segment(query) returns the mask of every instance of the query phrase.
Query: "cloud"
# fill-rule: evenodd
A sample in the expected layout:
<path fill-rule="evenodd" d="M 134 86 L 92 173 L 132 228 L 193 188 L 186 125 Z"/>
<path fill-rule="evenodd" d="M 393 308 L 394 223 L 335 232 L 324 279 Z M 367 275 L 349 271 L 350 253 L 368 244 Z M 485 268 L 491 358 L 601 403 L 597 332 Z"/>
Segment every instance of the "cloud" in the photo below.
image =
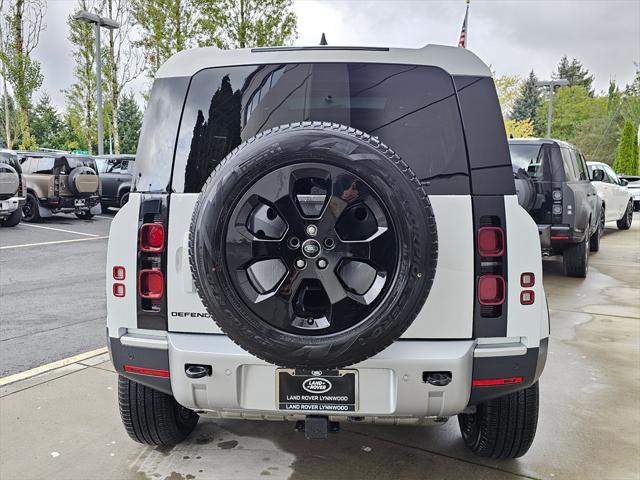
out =
<path fill-rule="evenodd" d="M 635 71 L 634 62 L 640 62 L 640 1 L 634 0 L 471 0 L 469 23 L 469 47 L 500 74 L 514 74 L 525 76 L 532 67 L 540 77 L 549 77 L 564 54 L 578 58 L 595 76 L 596 91 L 606 90 L 610 76 L 622 85 L 631 81 Z M 398 1 L 330 0 L 324 1 L 296 0 L 295 7 L 298 17 L 298 45 L 315 45 L 319 43 L 321 32 L 325 32 L 330 45 L 356 45 L 406 47 L 419 47 L 428 43 L 453 45 L 457 44 L 465 9 L 464 0 L 428 1 Z M 67 35 L 66 17 L 74 10 L 75 1 L 71 0 L 48 1 L 47 26 L 35 55 L 41 63 L 45 78 L 44 87 L 58 106 L 63 106 L 64 97 L 60 90 L 68 87 L 73 81 L 73 61 Z M 133 85 L 139 91 L 147 86 L 144 78 Z"/>

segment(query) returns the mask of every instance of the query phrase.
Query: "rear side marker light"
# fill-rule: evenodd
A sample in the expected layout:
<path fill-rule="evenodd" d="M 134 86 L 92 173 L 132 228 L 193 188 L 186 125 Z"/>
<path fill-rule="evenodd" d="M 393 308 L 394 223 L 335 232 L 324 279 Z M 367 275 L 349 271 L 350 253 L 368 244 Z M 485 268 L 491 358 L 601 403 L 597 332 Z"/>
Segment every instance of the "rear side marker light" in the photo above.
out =
<path fill-rule="evenodd" d="M 506 385 L 519 384 L 523 382 L 523 377 L 509 377 L 511 378 L 489 379 L 481 379 L 472 381 L 472 386 L 476 387 L 491 386 L 499 386 Z"/>
<path fill-rule="evenodd" d="M 164 293 L 164 280 L 162 271 L 155 269 L 146 269 L 139 272 L 138 283 L 138 289 L 140 297 L 147 299 L 158 299 L 162 297 Z"/>
<path fill-rule="evenodd" d="M 125 372 L 133 373 L 135 374 L 151 376 L 167 378 L 170 376 L 169 371 L 165 370 L 145 368 L 143 367 L 138 367 L 130 365 L 124 365 Z"/>
<path fill-rule="evenodd" d="M 501 227 L 483 227 L 479 228 L 477 237 L 478 249 L 479 254 L 484 257 L 497 257 L 503 255 L 504 251 L 504 233 Z"/>
<path fill-rule="evenodd" d="M 526 272 L 521 274 L 520 281 L 521 286 L 525 288 L 530 288 L 534 286 L 535 284 L 535 277 L 534 273 L 530 272 Z"/>
<path fill-rule="evenodd" d="M 140 228 L 139 237 L 139 248 L 141 252 L 160 253 L 164 250 L 165 240 L 165 234 L 164 225 L 160 223 L 149 223 L 143 224 Z"/>
<path fill-rule="evenodd" d="M 125 297 L 126 292 L 126 288 L 124 284 L 120 283 L 114 283 L 113 286 L 113 295 L 116 297 L 120 298 Z"/>
<path fill-rule="evenodd" d="M 502 305 L 505 300 L 505 283 L 503 277 L 496 275 L 484 275 L 480 277 L 479 276 L 477 290 L 478 300 L 481 305 Z"/>
<path fill-rule="evenodd" d="M 525 290 L 520 293 L 520 303 L 523 305 L 532 305 L 535 301 L 535 292 L 532 290 Z"/>
<path fill-rule="evenodd" d="M 114 266 L 113 269 L 113 279 L 116 280 L 121 281 L 125 280 L 126 276 L 126 271 L 125 267 L 121 266 Z"/>

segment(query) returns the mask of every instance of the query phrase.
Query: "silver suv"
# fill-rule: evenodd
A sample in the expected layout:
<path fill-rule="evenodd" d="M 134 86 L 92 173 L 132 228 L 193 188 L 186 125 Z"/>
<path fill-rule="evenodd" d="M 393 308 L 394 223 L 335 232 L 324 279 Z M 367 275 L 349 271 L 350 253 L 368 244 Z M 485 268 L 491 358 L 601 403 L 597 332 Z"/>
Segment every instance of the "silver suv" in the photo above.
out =
<path fill-rule="evenodd" d="M 22 171 L 17 155 L 13 152 L 8 150 L 0 150 L 0 226 L 7 227 L 13 227 L 19 224 L 22 218 L 22 209 L 26 200 L 26 188 Z"/>
<path fill-rule="evenodd" d="M 110 352 L 119 377 L 119 403 L 124 426 L 133 440 L 154 445 L 173 445 L 185 439 L 201 416 L 298 421 L 308 438 L 323 438 L 342 421 L 424 425 L 457 416 L 464 441 L 476 454 L 497 458 L 519 457 L 529 449 L 535 434 L 538 410 L 538 380 L 546 359 L 550 320 L 542 283 L 541 254 L 536 224 L 518 204 L 505 132 L 491 72 L 482 61 L 465 49 L 431 45 L 418 49 L 334 47 L 268 48 L 227 51 L 208 48 L 180 52 L 161 67 L 153 84 L 136 157 L 136 174 L 129 200 L 112 221 L 107 260 L 107 320 Z"/>

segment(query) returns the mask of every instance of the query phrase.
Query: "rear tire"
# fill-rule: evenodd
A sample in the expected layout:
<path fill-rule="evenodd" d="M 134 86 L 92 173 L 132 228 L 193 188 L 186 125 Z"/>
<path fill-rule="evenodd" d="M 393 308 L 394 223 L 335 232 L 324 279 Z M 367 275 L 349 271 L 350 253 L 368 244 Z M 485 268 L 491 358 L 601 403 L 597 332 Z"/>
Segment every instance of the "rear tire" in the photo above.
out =
<path fill-rule="evenodd" d="M 590 252 L 598 252 L 600 245 L 600 241 L 604 231 L 605 225 L 605 208 L 606 207 L 602 206 L 600 218 L 598 225 L 596 230 L 590 239 Z"/>
<path fill-rule="evenodd" d="M 617 225 L 618 229 L 623 230 L 627 230 L 631 227 L 633 216 L 633 204 L 631 200 L 627 206 L 623 218 L 617 221 Z"/>
<path fill-rule="evenodd" d="M 31 193 L 27 193 L 26 202 L 23 208 L 23 217 L 26 222 L 32 222 L 36 223 L 41 221 L 39 210 L 39 202 L 35 195 Z"/>
<path fill-rule="evenodd" d="M 517 458 L 525 454 L 533 443 L 537 427 L 539 400 L 539 388 L 537 383 L 525 389 L 477 405 L 475 414 L 459 414 L 458 419 L 463 439 L 467 447 L 478 456 L 499 459 Z"/>
<path fill-rule="evenodd" d="M 585 236 L 584 240 L 579 243 L 568 248 L 563 253 L 563 262 L 564 272 L 566 276 L 581 278 L 586 278 L 588 270 L 589 260 L 589 237 Z"/>
<path fill-rule="evenodd" d="M 22 209 L 18 208 L 10 215 L 0 222 L 1 227 L 13 227 L 19 224 L 22 218 Z"/>
<path fill-rule="evenodd" d="M 129 198 L 129 192 L 125 192 L 120 198 L 119 203 L 120 208 L 124 207 L 124 205 L 128 202 Z"/>
<path fill-rule="evenodd" d="M 121 418 L 128 435 L 136 442 L 154 446 L 173 446 L 183 441 L 194 429 L 198 421 L 199 417 L 196 413 L 179 405 L 172 396 L 137 383 L 123 376 L 118 376 L 118 399 Z"/>

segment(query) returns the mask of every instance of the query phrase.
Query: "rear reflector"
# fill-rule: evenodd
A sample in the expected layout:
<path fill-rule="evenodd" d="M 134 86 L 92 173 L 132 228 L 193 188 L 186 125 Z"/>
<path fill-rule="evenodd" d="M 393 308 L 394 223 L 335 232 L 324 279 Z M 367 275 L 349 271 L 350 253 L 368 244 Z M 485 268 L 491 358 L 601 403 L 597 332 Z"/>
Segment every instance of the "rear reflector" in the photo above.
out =
<path fill-rule="evenodd" d="M 139 245 L 140 251 L 152 253 L 159 253 L 164 250 L 165 238 L 165 234 L 164 225 L 159 223 L 149 223 L 143 224 L 140 228 L 139 239 Z"/>
<path fill-rule="evenodd" d="M 534 286 L 535 284 L 535 277 L 534 273 L 530 272 L 526 272 L 521 274 L 520 281 L 521 286 L 525 288 L 530 288 Z"/>
<path fill-rule="evenodd" d="M 553 235 L 549 237 L 551 238 L 549 239 L 554 240 L 568 240 L 569 238 L 569 236 L 567 235 Z"/>
<path fill-rule="evenodd" d="M 121 283 L 114 283 L 113 286 L 113 295 L 116 297 L 120 298 L 125 297 L 126 291 L 125 285 Z"/>
<path fill-rule="evenodd" d="M 167 378 L 170 376 L 169 371 L 166 370 L 152 369 L 142 367 L 138 367 L 130 365 L 124 365 L 124 369 L 126 372 L 143 375 L 153 376 Z"/>
<path fill-rule="evenodd" d="M 114 280 L 118 280 L 121 281 L 125 280 L 126 276 L 126 271 L 125 267 L 121 266 L 114 266 L 113 269 L 113 276 Z"/>
<path fill-rule="evenodd" d="M 140 297 L 147 299 L 158 299 L 162 297 L 164 292 L 164 280 L 162 271 L 155 269 L 146 269 L 139 272 L 138 283 L 138 289 Z"/>
<path fill-rule="evenodd" d="M 508 378 L 494 379 L 490 379 L 472 380 L 472 386 L 476 387 L 491 386 L 499 386 L 504 385 L 519 384 L 523 382 L 523 377 L 512 377 Z"/>
<path fill-rule="evenodd" d="M 501 256 L 504 252 L 504 233 L 501 227 L 481 227 L 478 231 L 478 251 L 481 256 L 488 257 L 494 257 Z"/>
<path fill-rule="evenodd" d="M 505 283 L 503 278 L 498 275 L 484 275 L 480 277 L 479 276 L 477 290 L 478 300 L 481 305 L 500 305 L 504 303 L 505 299 Z"/>
<path fill-rule="evenodd" d="M 520 303 L 523 305 L 532 305 L 535 301 L 535 292 L 532 290 L 525 290 L 520 293 Z"/>

